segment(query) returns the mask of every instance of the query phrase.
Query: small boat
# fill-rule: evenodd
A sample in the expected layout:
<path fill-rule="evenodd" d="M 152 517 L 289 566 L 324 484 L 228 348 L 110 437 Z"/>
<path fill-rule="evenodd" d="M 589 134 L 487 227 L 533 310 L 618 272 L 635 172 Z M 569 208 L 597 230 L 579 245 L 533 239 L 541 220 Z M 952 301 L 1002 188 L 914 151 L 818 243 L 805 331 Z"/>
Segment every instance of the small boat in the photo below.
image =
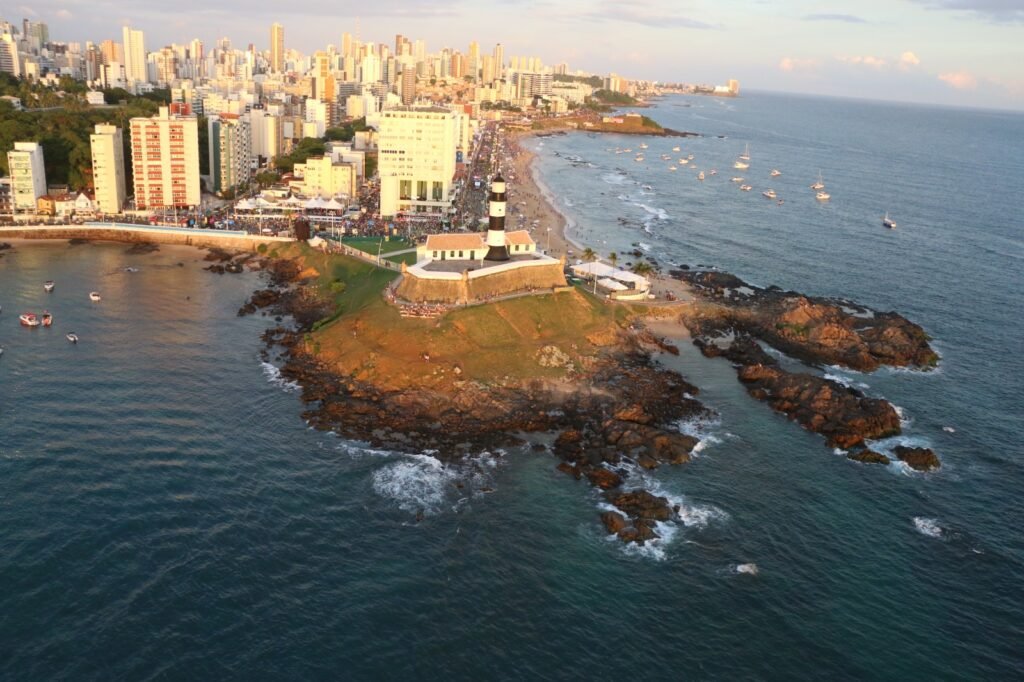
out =
<path fill-rule="evenodd" d="M 897 223 L 889 217 L 888 211 L 886 213 L 882 222 L 883 226 L 890 229 L 894 229 L 897 227 Z"/>
<path fill-rule="evenodd" d="M 762 192 L 763 196 L 769 199 L 775 199 L 778 197 L 773 189 L 769 189 Z"/>
<path fill-rule="evenodd" d="M 89 293 L 89 299 L 94 302 L 98 302 L 101 301 L 101 297 L 99 293 L 94 291 Z"/>
<path fill-rule="evenodd" d="M 699 181 L 703 181 L 705 179 L 705 175 L 703 171 L 702 171 L 698 174 L 697 178 Z"/>
<path fill-rule="evenodd" d="M 41 325 L 44 327 L 48 327 L 52 326 L 53 319 L 53 315 L 44 310 L 41 317 Z"/>
<path fill-rule="evenodd" d="M 819 177 L 817 181 L 809 187 L 812 189 L 817 191 L 826 189 L 824 184 L 822 176 L 819 170 Z"/>
<path fill-rule="evenodd" d="M 744 184 L 739 187 L 743 191 L 750 191 L 752 190 L 752 186 L 745 184 Z"/>
<path fill-rule="evenodd" d="M 648 147 L 649 146 L 645 143 L 641 143 L 639 146 L 639 148 L 643 149 L 647 149 Z"/>
<path fill-rule="evenodd" d="M 670 166 L 668 170 L 672 172 L 673 172 L 677 171 L 677 167 L 673 165 L 674 166 Z"/>
<path fill-rule="evenodd" d="M 47 292 L 51 292 L 54 290 L 55 286 L 55 282 L 51 280 L 49 280 L 44 283 L 44 290 Z"/>
<path fill-rule="evenodd" d="M 679 161 L 679 162 L 681 165 L 685 165 L 689 164 L 689 160 L 685 158 L 681 158 Z"/>
<path fill-rule="evenodd" d="M 744 179 L 743 177 L 737 177 L 739 176 L 731 178 L 733 179 L 730 180 L 735 183 L 742 183 Z"/>
<path fill-rule="evenodd" d="M 823 190 L 816 193 L 816 199 L 820 201 L 826 201 L 830 200 L 831 196 L 830 194 Z"/>
<path fill-rule="evenodd" d="M 750 164 L 740 160 L 738 160 L 733 164 L 733 168 L 743 170 L 749 169 Z"/>
<path fill-rule="evenodd" d="M 772 169 L 770 172 L 770 176 L 772 177 L 776 177 L 781 176 L 782 172 L 776 169 Z"/>
<path fill-rule="evenodd" d="M 717 170 L 713 169 L 708 173 L 712 176 L 718 175 L 717 174 Z"/>
<path fill-rule="evenodd" d="M 749 148 L 749 144 L 745 144 L 745 148 L 743 153 L 739 157 L 740 160 L 746 161 L 750 160 Z"/>
<path fill-rule="evenodd" d="M 777 202 L 778 207 L 779 206 L 781 206 L 784 204 L 784 200 L 783 199 L 779 199 Z"/>
<path fill-rule="evenodd" d="M 22 325 L 28 327 L 37 327 L 41 324 L 38 318 L 34 313 L 24 313 L 19 316 L 19 320 Z"/>
<path fill-rule="evenodd" d="M 72 343 L 77 344 L 80 338 L 74 332 L 70 332 L 65 335 L 67 340 Z"/>
<path fill-rule="evenodd" d="M 673 153 L 674 152 L 678 152 L 680 151 L 680 147 L 678 146 L 676 146 L 672 148 Z"/>
<path fill-rule="evenodd" d="M 692 160 L 694 159 L 694 155 L 693 154 L 689 154 L 687 158 L 690 160 Z"/>

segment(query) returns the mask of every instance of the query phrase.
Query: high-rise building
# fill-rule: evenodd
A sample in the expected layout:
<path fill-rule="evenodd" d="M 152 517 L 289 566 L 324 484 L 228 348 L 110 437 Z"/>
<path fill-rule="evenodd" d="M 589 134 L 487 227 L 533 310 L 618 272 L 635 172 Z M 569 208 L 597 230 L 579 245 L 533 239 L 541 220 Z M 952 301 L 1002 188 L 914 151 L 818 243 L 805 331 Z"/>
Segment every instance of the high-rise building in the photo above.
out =
<path fill-rule="evenodd" d="M 407 65 L 401 73 L 400 90 L 400 96 L 403 105 L 409 105 L 415 102 L 416 96 L 416 70 L 411 66 Z"/>
<path fill-rule="evenodd" d="M 378 170 L 381 182 L 380 197 L 380 213 L 382 217 L 390 217 L 400 213 L 445 213 L 450 205 L 449 194 L 456 168 L 456 155 L 458 148 L 458 119 L 454 112 L 445 108 L 429 106 L 401 106 L 381 111 L 378 143 L 379 155 Z"/>
<path fill-rule="evenodd" d="M 352 35 L 346 32 L 342 34 L 341 49 L 342 58 L 352 58 L 355 56 L 354 52 Z"/>
<path fill-rule="evenodd" d="M 248 184 L 251 179 L 251 129 L 248 115 L 240 115 L 228 113 L 221 113 L 208 119 L 208 127 L 209 165 L 213 191 L 218 193 L 236 189 L 240 186 Z"/>
<path fill-rule="evenodd" d="M 381 80 L 381 63 L 376 54 L 370 53 L 365 56 L 361 61 L 360 74 L 360 82 L 365 84 L 377 82 Z"/>
<path fill-rule="evenodd" d="M 7 73 L 17 78 L 21 76 L 21 69 L 20 60 L 17 43 L 11 33 L 4 32 L 0 39 L 0 72 Z"/>
<path fill-rule="evenodd" d="M 467 74 L 475 81 L 479 78 L 480 60 L 479 43 L 476 41 L 472 41 L 469 45 L 467 64 Z"/>
<path fill-rule="evenodd" d="M 739 84 L 738 80 L 734 79 L 730 79 L 728 82 L 728 88 L 730 93 L 734 95 L 739 95 Z"/>
<path fill-rule="evenodd" d="M 159 52 L 155 53 L 154 58 L 157 76 L 156 77 L 157 83 L 165 86 L 170 84 L 177 78 L 178 60 L 175 50 L 171 47 L 164 47 Z"/>
<path fill-rule="evenodd" d="M 268 162 L 280 154 L 282 150 L 282 121 L 280 116 L 272 114 L 262 109 L 250 111 L 250 120 L 252 153 L 254 157 L 261 157 Z"/>
<path fill-rule="evenodd" d="M 279 23 L 274 23 L 271 27 L 270 50 L 270 68 L 273 73 L 282 73 L 284 70 L 284 27 Z"/>
<path fill-rule="evenodd" d="M 132 29 L 126 25 L 123 29 L 123 45 L 124 63 L 126 79 L 130 84 L 147 82 L 147 62 L 143 31 Z"/>
<path fill-rule="evenodd" d="M 104 60 L 104 64 L 112 64 L 110 63 L 124 64 L 123 53 L 123 46 L 120 44 L 108 39 L 101 42 L 100 47 Z"/>
<path fill-rule="evenodd" d="M 200 188 L 198 128 L 196 116 L 172 115 L 167 107 L 160 107 L 159 114 L 150 118 L 134 118 L 130 120 L 135 202 L 139 209 L 174 207 L 197 207 L 201 202 Z"/>
<path fill-rule="evenodd" d="M 313 60 L 313 97 L 322 102 L 330 102 L 332 103 L 336 101 L 336 94 L 335 79 L 333 75 L 331 54 L 321 51 L 315 53 Z"/>
<path fill-rule="evenodd" d="M 504 53 L 502 43 L 497 43 L 493 51 L 494 65 L 494 79 L 500 79 L 504 74 Z"/>
<path fill-rule="evenodd" d="M 96 203 L 100 212 L 107 214 L 116 214 L 122 211 L 126 197 L 126 187 L 123 138 L 122 130 L 114 125 L 101 123 L 95 125 L 95 131 L 90 137 L 93 181 Z"/>
<path fill-rule="evenodd" d="M 42 146 L 35 142 L 15 142 L 12 150 L 7 153 L 8 167 L 11 178 L 12 205 L 15 211 L 35 212 L 38 198 L 45 195 L 47 186 L 45 171 L 43 150 Z"/>

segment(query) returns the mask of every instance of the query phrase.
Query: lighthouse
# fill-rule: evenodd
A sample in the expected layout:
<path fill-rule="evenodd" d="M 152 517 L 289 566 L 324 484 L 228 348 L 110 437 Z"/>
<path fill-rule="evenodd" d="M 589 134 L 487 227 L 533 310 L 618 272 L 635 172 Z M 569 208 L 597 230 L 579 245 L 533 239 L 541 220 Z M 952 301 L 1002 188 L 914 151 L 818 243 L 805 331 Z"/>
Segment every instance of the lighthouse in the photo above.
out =
<path fill-rule="evenodd" d="M 510 259 L 506 242 L 505 224 L 506 208 L 506 183 L 499 173 L 492 181 L 489 199 L 489 224 L 486 236 L 486 244 L 489 248 L 484 260 L 491 261 L 506 261 Z"/>

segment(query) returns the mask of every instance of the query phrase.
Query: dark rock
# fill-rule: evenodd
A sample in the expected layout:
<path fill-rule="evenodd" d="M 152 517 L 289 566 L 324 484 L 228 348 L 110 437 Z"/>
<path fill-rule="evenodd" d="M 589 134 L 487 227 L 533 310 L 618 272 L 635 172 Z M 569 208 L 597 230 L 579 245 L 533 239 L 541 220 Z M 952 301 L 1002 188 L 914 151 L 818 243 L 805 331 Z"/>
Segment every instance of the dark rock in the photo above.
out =
<path fill-rule="evenodd" d="M 614 492 L 606 493 L 606 498 L 611 504 L 625 513 L 632 518 L 639 518 L 663 521 L 671 518 L 672 511 L 667 498 L 654 495 L 643 489 L 637 489 L 632 491 L 616 493 Z"/>
<path fill-rule="evenodd" d="M 628 526 L 626 518 L 623 515 L 616 512 L 609 511 L 601 514 L 601 520 L 605 527 L 608 534 L 617 534 Z"/>
<path fill-rule="evenodd" d="M 581 470 L 577 467 L 572 465 L 567 462 L 562 462 L 557 465 L 557 469 L 562 472 L 572 476 L 578 480 L 581 478 Z"/>
<path fill-rule="evenodd" d="M 591 470 L 587 473 L 587 477 L 591 484 L 603 490 L 608 490 L 619 487 L 623 482 L 622 476 L 608 469 L 602 467 Z"/>
<path fill-rule="evenodd" d="M 899 459 L 907 464 L 912 468 L 919 471 L 933 471 L 941 468 L 941 463 L 934 451 L 929 448 L 896 446 L 894 452 Z"/>
<path fill-rule="evenodd" d="M 891 462 L 887 456 L 869 449 L 865 449 L 857 451 L 847 453 L 847 458 L 863 463 L 871 463 L 887 465 Z"/>

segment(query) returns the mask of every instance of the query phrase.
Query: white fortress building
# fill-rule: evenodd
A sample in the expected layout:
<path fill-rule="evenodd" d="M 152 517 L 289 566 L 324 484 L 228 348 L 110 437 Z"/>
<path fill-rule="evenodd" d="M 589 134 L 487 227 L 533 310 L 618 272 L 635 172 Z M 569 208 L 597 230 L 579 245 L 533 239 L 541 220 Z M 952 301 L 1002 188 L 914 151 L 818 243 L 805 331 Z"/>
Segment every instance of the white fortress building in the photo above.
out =
<path fill-rule="evenodd" d="M 460 304 L 529 292 L 548 293 L 567 286 L 564 274 L 564 261 L 540 253 L 528 231 L 505 232 L 506 198 L 506 183 L 500 175 L 492 180 L 489 202 L 489 224 L 486 233 L 459 232 L 428 235 L 426 242 L 417 249 L 417 264 L 402 267 L 403 277 L 396 290 L 397 298 L 410 302 Z"/>

